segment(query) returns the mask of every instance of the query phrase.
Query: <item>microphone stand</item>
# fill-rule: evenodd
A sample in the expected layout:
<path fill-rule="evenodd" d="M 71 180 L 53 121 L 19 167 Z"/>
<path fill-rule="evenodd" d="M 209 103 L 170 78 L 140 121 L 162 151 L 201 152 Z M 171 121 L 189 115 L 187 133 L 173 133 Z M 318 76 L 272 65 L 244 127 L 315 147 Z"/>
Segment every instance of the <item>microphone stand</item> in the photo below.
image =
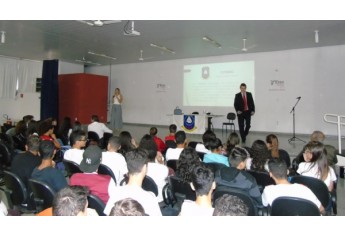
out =
<path fill-rule="evenodd" d="M 293 137 L 288 140 L 289 144 L 290 143 L 297 140 L 301 141 L 305 143 L 305 141 L 296 137 L 295 134 L 295 108 L 300 100 L 301 97 L 299 97 L 298 96 L 297 101 L 290 112 L 291 113 L 292 111 L 293 115 Z"/>

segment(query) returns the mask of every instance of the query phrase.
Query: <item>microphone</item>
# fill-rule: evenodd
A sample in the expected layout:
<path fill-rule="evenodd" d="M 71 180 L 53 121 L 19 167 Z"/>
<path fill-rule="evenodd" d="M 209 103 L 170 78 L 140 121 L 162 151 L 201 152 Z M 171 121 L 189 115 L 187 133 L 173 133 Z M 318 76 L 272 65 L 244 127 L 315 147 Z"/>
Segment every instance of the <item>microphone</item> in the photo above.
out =
<path fill-rule="evenodd" d="M 301 99 L 301 96 L 300 96 L 295 99 Z"/>

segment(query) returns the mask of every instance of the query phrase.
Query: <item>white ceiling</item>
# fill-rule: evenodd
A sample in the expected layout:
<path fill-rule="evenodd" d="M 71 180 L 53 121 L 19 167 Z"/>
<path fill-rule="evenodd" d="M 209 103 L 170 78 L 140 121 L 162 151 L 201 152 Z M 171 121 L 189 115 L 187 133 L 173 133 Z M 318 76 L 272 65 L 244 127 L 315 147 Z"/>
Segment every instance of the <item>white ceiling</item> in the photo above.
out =
<path fill-rule="evenodd" d="M 135 21 L 135 30 L 140 32 L 141 36 L 125 36 L 123 33 L 126 20 L 117 23 L 101 26 L 91 26 L 74 20 L 19 21 L 13 20 L 9 21 L 3 20 L 0 24 L 0 31 L 6 31 L 6 42 L 0 45 L 0 55 L 34 60 L 57 59 L 69 62 L 75 62 L 83 59 L 104 65 L 113 64 L 135 63 L 139 62 L 140 50 L 143 50 L 143 58 L 150 57 L 146 61 L 154 61 L 213 56 L 227 55 L 232 54 L 261 52 L 339 45 L 345 45 L 345 21 L 317 20 L 298 21 L 294 20 L 274 20 L 270 21 L 266 20 L 257 21 L 253 20 L 230 20 L 226 21 L 212 20 L 158 20 L 154 21 L 150 20 Z M 150 47 L 151 43 L 164 46 L 175 51 L 175 54 L 160 51 L 159 49 Z M 202 36 L 208 36 L 223 46 L 218 48 L 202 40 Z M 87 53 L 90 51 L 118 58 L 113 60 Z M 246 43 L 248 51 L 242 53 L 243 38 L 247 38 Z M 315 43 L 314 30 L 319 30 L 319 43 Z"/>

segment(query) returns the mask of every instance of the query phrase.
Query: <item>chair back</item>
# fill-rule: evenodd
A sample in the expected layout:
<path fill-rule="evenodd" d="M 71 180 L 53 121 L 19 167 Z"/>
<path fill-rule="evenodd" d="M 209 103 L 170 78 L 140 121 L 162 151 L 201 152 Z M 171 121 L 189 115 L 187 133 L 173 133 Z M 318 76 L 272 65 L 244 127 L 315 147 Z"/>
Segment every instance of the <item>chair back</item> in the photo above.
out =
<path fill-rule="evenodd" d="M 2 140 L 0 140 L 0 167 L 9 167 L 11 165 L 12 157 L 12 151 L 8 144 Z"/>
<path fill-rule="evenodd" d="M 177 165 L 178 160 L 172 159 L 170 160 L 168 160 L 166 164 L 168 168 L 169 167 L 172 168 L 176 173 Z"/>
<path fill-rule="evenodd" d="M 70 177 L 75 173 L 83 173 L 80 169 L 78 164 L 72 161 L 67 160 L 63 159 L 63 161 L 62 161 L 65 167 L 66 173 L 67 171 L 67 176 Z"/>
<path fill-rule="evenodd" d="M 142 187 L 144 190 L 153 192 L 156 195 L 154 196 L 158 196 L 158 189 L 157 185 L 152 178 L 146 175 L 142 183 Z M 122 186 L 128 183 L 128 176 L 126 175 L 120 183 L 120 186 Z"/>
<path fill-rule="evenodd" d="M 276 216 L 320 216 L 320 212 L 317 206 L 312 202 L 308 200 L 300 198 L 292 197 L 277 197 L 272 203 L 271 210 L 271 214 L 269 215 Z"/>
<path fill-rule="evenodd" d="M 197 115 L 200 113 L 198 111 L 194 111 L 193 113 L 192 111 L 192 114 Z"/>
<path fill-rule="evenodd" d="M 39 212 L 47 208 L 52 207 L 53 200 L 56 194 L 52 187 L 45 183 L 45 182 L 33 179 L 29 179 L 28 181 L 30 189 L 32 190 L 34 197 L 35 202 Z"/>
<path fill-rule="evenodd" d="M 254 201 L 245 191 L 238 189 L 225 186 L 217 186 L 217 187 L 213 193 L 212 198 L 212 203 L 214 207 L 216 200 L 225 194 L 227 194 L 239 197 L 248 207 L 248 216 L 257 216 L 258 214 L 258 210 Z"/>
<path fill-rule="evenodd" d="M 233 122 L 236 118 L 236 114 L 233 112 L 231 112 L 227 114 L 227 118 L 229 121 L 229 123 L 233 123 Z"/>
<path fill-rule="evenodd" d="M 255 178 L 260 191 L 262 193 L 264 188 L 269 185 L 275 185 L 275 184 L 274 180 L 270 177 L 269 173 L 265 172 L 262 172 L 250 170 L 245 170 Z"/>
<path fill-rule="evenodd" d="M 9 208 L 12 210 L 13 206 L 20 205 L 24 203 L 25 203 L 28 198 L 28 191 L 24 183 L 20 178 L 20 177 L 10 171 L 4 170 L 3 172 L 5 185 L 7 189 L 5 191 L 9 196 L 10 201 L 9 202 Z"/>
<path fill-rule="evenodd" d="M 93 194 L 89 193 L 88 198 L 87 196 L 88 202 L 88 208 L 89 208 L 95 209 L 99 216 L 105 216 L 104 212 L 105 206 L 104 202 L 97 196 Z"/>
<path fill-rule="evenodd" d="M 192 189 L 190 185 L 190 183 L 185 182 L 181 179 L 176 176 L 169 176 L 168 178 L 168 182 L 170 186 L 172 193 L 176 200 L 179 198 L 186 199 L 194 201 L 196 200 L 196 195 L 194 191 Z"/>
<path fill-rule="evenodd" d="M 112 170 L 107 165 L 101 164 L 100 164 L 97 173 L 98 171 L 98 174 L 108 175 L 112 177 L 115 183 L 117 183 L 116 180 L 116 178 Z"/>
<path fill-rule="evenodd" d="M 290 182 L 293 183 L 298 183 L 304 185 L 310 189 L 315 195 L 319 200 L 324 208 L 327 208 L 328 205 L 330 200 L 330 195 L 328 189 L 328 188 L 324 182 L 322 180 L 315 178 L 307 176 L 303 176 L 299 175 L 301 176 L 294 176 L 292 177 Z"/>

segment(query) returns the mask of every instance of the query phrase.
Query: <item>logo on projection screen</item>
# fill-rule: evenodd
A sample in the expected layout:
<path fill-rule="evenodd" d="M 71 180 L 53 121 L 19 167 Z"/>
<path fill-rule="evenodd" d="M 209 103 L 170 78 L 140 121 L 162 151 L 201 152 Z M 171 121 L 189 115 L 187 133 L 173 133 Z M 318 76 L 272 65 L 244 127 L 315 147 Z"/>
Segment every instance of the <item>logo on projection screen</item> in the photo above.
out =
<path fill-rule="evenodd" d="M 196 130 L 198 128 L 195 125 L 195 116 L 193 115 L 184 115 L 183 120 L 183 126 L 181 128 L 186 131 L 188 132 Z"/>

